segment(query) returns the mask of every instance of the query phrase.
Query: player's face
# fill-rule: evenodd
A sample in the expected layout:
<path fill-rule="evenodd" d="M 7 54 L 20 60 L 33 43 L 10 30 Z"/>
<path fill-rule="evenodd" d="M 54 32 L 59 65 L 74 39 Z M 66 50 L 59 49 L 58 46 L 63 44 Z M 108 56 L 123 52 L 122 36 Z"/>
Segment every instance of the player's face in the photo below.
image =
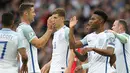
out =
<path fill-rule="evenodd" d="M 112 29 L 113 31 L 118 32 L 119 32 L 119 27 L 117 19 L 113 24 Z"/>
<path fill-rule="evenodd" d="M 90 24 L 86 24 L 85 27 L 84 31 L 88 34 L 92 32 L 92 28 L 91 28 Z"/>
<path fill-rule="evenodd" d="M 30 22 L 34 21 L 34 18 L 36 14 L 35 13 L 34 7 L 31 7 L 30 11 L 28 11 L 28 19 Z"/>
<path fill-rule="evenodd" d="M 56 27 L 60 25 L 64 22 L 63 17 L 62 17 L 57 14 L 53 14 L 51 17 L 54 19 L 55 23 L 55 25 Z"/>
<path fill-rule="evenodd" d="M 98 15 L 94 14 L 93 14 L 90 19 L 89 18 L 88 24 L 90 24 L 91 28 L 94 29 L 98 29 L 99 28 L 101 23 L 101 19 Z"/>

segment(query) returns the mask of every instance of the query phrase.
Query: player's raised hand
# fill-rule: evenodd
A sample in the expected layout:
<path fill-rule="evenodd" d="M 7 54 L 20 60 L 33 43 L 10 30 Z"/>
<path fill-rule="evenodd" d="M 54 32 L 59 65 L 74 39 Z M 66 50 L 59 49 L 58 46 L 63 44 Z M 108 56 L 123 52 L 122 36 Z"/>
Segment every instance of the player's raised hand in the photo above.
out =
<path fill-rule="evenodd" d="M 72 28 L 75 26 L 78 20 L 77 21 L 76 16 L 72 17 L 70 20 L 69 27 Z"/>
<path fill-rule="evenodd" d="M 47 26 L 49 30 L 53 31 L 55 26 L 55 20 L 50 16 L 47 21 Z"/>
<path fill-rule="evenodd" d="M 23 64 L 21 68 L 20 73 L 28 73 L 28 69 L 27 64 Z"/>

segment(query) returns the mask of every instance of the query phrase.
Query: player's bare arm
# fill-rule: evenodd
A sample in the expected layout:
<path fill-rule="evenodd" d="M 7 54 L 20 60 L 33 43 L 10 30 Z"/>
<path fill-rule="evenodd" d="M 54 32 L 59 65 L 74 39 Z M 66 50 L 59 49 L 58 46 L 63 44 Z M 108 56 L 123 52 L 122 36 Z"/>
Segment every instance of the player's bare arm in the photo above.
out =
<path fill-rule="evenodd" d="M 69 56 L 68 62 L 68 66 L 65 71 L 65 73 L 70 73 L 71 72 L 71 68 L 74 60 L 75 55 L 72 49 L 70 49 L 70 53 L 71 52 Z"/>
<path fill-rule="evenodd" d="M 110 55 L 110 62 L 109 62 L 111 66 L 113 66 L 116 60 L 116 57 L 114 53 L 111 57 Z"/>
<path fill-rule="evenodd" d="M 51 61 L 50 61 L 44 65 L 41 69 L 41 73 L 48 73 L 50 69 L 50 67 Z"/>
<path fill-rule="evenodd" d="M 86 46 L 85 51 L 93 51 L 102 55 L 106 56 L 110 56 L 114 54 L 114 48 L 112 47 L 107 47 L 107 49 L 95 48 L 91 48 L 87 47 Z"/>
<path fill-rule="evenodd" d="M 75 50 L 73 50 L 76 56 L 80 61 L 84 62 L 87 58 L 88 54 L 87 56 L 87 51 L 85 54 L 81 54 L 74 49 Z"/>
<path fill-rule="evenodd" d="M 23 63 L 21 68 L 20 73 L 27 73 L 28 72 L 27 61 L 28 63 L 28 58 L 26 53 L 26 49 L 25 48 L 21 48 L 18 50 L 21 55 L 22 59 L 22 63 Z"/>
<path fill-rule="evenodd" d="M 46 44 L 50 37 L 53 32 L 54 28 L 54 21 L 50 16 L 47 22 L 47 25 L 48 27 L 46 32 L 42 37 L 38 39 L 37 37 L 32 40 L 31 43 L 38 48 L 40 48 L 46 45 Z"/>
<path fill-rule="evenodd" d="M 76 24 L 78 20 L 77 21 L 76 16 L 72 17 L 74 18 L 71 18 L 69 25 L 70 29 L 69 35 L 69 39 L 70 47 L 71 49 L 76 48 L 82 47 L 83 45 L 79 40 L 77 41 L 75 40 L 74 33 L 74 27 Z"/>

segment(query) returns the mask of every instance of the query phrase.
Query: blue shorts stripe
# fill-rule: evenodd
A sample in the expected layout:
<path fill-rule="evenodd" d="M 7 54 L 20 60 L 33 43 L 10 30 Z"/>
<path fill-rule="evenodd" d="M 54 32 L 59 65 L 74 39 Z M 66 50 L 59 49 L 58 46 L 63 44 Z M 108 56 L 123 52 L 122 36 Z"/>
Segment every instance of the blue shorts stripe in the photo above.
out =
<path fill-rule="evenodd" d="M 66 56 L 66 67 L 68 67 L 68 57 L 69 47 L 68 45 Z"/>
<path fill-rule="evenodd" d="M 107 65 L 108 61 L 108 57 L 107 55 L 106 62 L 105 73 L 107 73 Z"/>
<path fill-rule="evenodd" d="M 123 52 L 125 63 L 127 73 L 129 73 L 129 70 L 126 57 L 125 48 L 125 44 L 123 44 Z"/>
<path fill-rule="evenodd" d="M 36 73 L 35 68 L 34 62 L 32 49 L 32 45 L 30 43 L 30 49 L 32 62 L 33 69 L 33 73 Z"/>

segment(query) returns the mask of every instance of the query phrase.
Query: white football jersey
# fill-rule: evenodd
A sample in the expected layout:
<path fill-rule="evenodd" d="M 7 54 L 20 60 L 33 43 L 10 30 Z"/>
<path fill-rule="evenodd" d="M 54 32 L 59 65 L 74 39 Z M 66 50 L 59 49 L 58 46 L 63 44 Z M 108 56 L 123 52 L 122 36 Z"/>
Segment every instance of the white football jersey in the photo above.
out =
<path fill-rule="evenodd" d="M 130 73 L 130 48 L 129 50 L 130 46 L 130 38 L 127 42 L 127 43 L 124 44 L 124 48 L 123 46 L 123 42 L 122 44 L 119 39 L 116 39 L 115 44 L 115 51 L 114 52 L 116 56 L 116 67 L 117 73 L 127 73 L 127 69 Z M 129 38 L 129 37 L 128 36 L 128 38 Z"/>
<path fill-rule="evenodd" d="M 69 47 L 69 28 L 64 25 L 64 26 L 55 32 L 53 38 L 52 45 L 53 43 L 53 50 L 51 63 L 50 72 L 53 71 L 65 71 L 65 69 L 68 65 L 68 61 Z"/>
<path fill-rule="evenodd" d="M 95 33 L 97 32 L 93 32 L 87 35 L 81 40 L 80 40 L 84 46 L 91 47 L 95 46 L 96 42 L 95 41 L 98 34 Z M 90 62 L 91 61 L 93 56 L 95 53 L 94 51 L 90 51 L 89 53 L 88 51 L 88 62 Z"/>
<path fill-rule="evenodd" d="M 127 73 L 130 72 L 130 37 L 129 35 L 128 41 L 125 45 L 124 43 L 123 51 L 124 49 L 124 58 L 126 59 L 125 64 Z"/>
<path fill-rule="evenodd" d="M 89 59 L 90 57 L 89 63 L 91 64 L 89 68 L 88 73 L 111 73 L 112 72 L 112 68 L 110 66 L 109 61 L 109 57 L 105 56 L 99 54 L 94 52 L 92 54 L 90 51 L 90 55 L 92 56 L 88 57 Z M 107 47 L 113 47 L 114 49 L 115 43 L 114 44 L 115 36 L 111 33 L 107 33 L 109 32 L 105 31 L 100 33 L 95 36 L 93 42 L 90 44 L 89 43 L 88 46 L 90 45 L 92 46 L 89 47 L 101 48 L 102 49 L 107 49 Z M 91 44 L 94 44 L 95 45 L 92 45 Z M 88 55 L 89 56 L 89 52 Z"/>
<path fill-rule="evenodd" d="M 6 28 L 2 28 L 0 31 L 0 69 L 1 73 L 9 73 L 13 72 L 14 73 L 18 73 L 18 62 L 17 61 L 18 49 L 26 47 L 24 45 L 24 43 L 22 37 L 20 36 L 21 35 L 15 32 L 10 29 Z"/>
<path fill-rule="evenodd" d="M 37 48 L 30 43 L 32 40 L 33 39 L 36 37 L 37 37 L 35 33 L 30 25 L 23 22 L 21 23 L 20 23 L 16 31 L 21 34 L 21 35 L 24 39 L 24 43 L 25 43 L 26 50 L 28 57 L 28 72 L 35 72 L 33 73 L 37 72 L 40 72 L 40 69 L 38 63 L 37 49 Z"/>

